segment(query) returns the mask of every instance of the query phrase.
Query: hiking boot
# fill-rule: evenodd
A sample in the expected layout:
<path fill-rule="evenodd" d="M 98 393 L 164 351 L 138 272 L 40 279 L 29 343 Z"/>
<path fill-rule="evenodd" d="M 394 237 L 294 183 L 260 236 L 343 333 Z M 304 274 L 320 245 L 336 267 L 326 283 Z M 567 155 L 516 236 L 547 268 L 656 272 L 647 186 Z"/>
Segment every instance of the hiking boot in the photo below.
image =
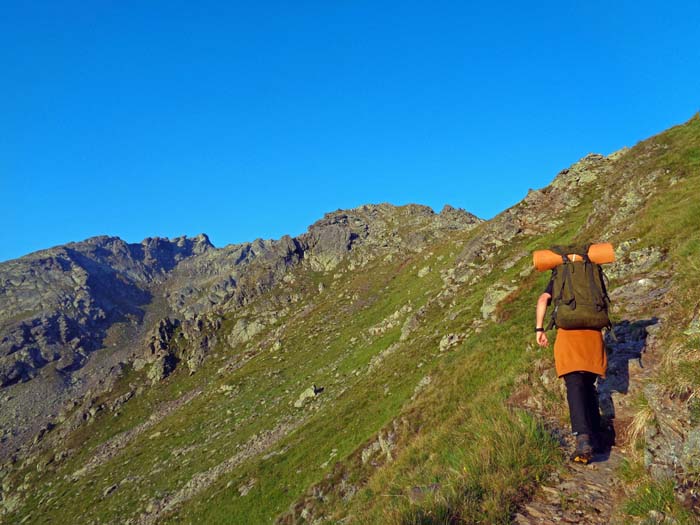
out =
<path fill-rule="evenodd" d="M 571 461 L 578 462 L 585 464 L 588 464 L 592 458 L 593 454 L 593 449 L 591 443 L 590 434 L 578 434 L 576 437 L 576 449 L 574 453 L 571 457 Z"/>

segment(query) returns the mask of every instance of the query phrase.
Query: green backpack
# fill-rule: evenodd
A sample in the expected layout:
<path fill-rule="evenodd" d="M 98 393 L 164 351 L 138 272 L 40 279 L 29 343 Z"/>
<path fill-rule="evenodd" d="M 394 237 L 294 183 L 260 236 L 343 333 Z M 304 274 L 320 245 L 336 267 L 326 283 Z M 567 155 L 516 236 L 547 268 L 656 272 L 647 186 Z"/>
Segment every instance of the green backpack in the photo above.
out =
<path fill-rule="evenodd" d="M 562 257 L 562 263 L 553 269 L 552 303 L 553 307 L 552 316 L 548 329 L 554 326 L 565 329 L 596 329 L 611 328 L 611 323 L 608 313 L 610 303 L 605 284 L 605 277 L 601 266 L 591 261 L 587 254 L 590 245 L 556 246 L 550 249 Z M 570 260 L 569 255 L 574 255 Z"/>

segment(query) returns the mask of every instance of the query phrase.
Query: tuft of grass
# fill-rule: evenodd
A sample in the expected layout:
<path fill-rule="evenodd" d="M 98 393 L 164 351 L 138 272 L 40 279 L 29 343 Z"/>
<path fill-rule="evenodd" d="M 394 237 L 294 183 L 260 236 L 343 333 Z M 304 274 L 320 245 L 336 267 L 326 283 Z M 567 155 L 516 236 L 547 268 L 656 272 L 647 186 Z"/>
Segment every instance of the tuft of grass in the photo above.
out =
<path fill-rule="evenodd" d="M 655 424 L 655 418 L 654 413 L 645 396 L 641 393 L 635 404 L 635 414 L 628 428 L 628 435 L 629 443 L 632 445 L 631 450 L 638 451 L 643 448 L 644 436 L 646 430 L 650 425 Z"/>
<path fill-rule="evenodd" d="M 647 479 L 639 485 L 634 493 L 625 503 L 622 511 L 630 516 L 649 519 L 649 523 L 658 523 L 661 518 L 665 522 L 683 525 L 690 525 L 696 523 L 698 518 L 680 504 L 674 493 L 674 482 L 670 480 L 655 480 Z"/>
<path fill-rule="evenodd" d="M 623 458 L 617 470 L 617 475 L 628 484 L 632 484 L 641 480 L 645 477 L 647 473 L 642 460 L 639 456 L 632 458 Z"/>

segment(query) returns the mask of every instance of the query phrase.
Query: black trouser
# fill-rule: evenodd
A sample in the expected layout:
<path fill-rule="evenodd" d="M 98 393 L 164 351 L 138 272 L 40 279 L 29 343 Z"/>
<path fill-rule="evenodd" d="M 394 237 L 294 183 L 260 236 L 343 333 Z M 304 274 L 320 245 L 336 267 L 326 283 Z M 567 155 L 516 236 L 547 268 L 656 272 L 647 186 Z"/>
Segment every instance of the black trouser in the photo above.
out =
<path fill-rule="evenodd" d="M 598 376 L 592 372 L 578 371 L 569 373 L 563 376 L 567 389 L 567 398 L 569 407 L 572 430 L 573 434 L 591 434 L 600 430 L 600 416 L 597 392 L 595 386 L 595 382 Z"/>

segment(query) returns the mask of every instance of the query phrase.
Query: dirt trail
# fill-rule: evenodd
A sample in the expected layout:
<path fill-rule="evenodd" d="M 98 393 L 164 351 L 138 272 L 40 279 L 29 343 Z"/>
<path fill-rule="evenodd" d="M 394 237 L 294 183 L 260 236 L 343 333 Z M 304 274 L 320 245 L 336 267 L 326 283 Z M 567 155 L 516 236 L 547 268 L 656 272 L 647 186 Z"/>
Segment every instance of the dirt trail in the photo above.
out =
<path fill-rule="evenodd" d="M 567 523 L 606 524 L 611 522 L 616 509 L 616 501 L 620 495 L 619 479 L 615 472 L 625 455 L 624 451 L 614 446 L 609 455 L 597 455 L 588 466 L 574 463 L 569 464 L 563 476 L 539 487 L 538 491 L 530 502 L 524 505 L 515 516 L 513 522 L 517 524 L 544 524 Z M 573 442 L 567 447 L 567 453 L 573 452 Z"/>

